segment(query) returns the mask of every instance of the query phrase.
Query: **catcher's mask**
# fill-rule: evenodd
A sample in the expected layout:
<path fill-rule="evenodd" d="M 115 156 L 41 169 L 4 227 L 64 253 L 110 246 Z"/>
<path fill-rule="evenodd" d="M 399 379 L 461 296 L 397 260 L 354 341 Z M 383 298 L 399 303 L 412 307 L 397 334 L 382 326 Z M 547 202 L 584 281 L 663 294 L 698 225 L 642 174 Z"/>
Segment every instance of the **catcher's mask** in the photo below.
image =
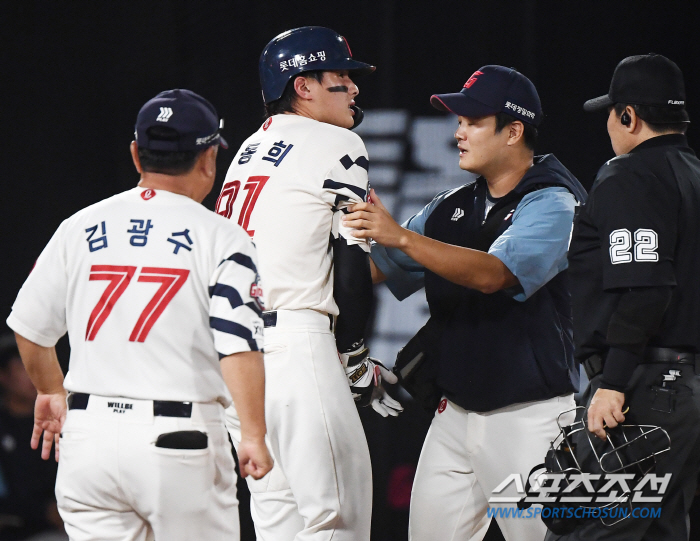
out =
<path fill-rule="evenodd" d="M 525 488 L 526 496 L 517 504 L 520 509 L 528 508 L 534 503 L 542 503 L 544 507 L 579 507 L 599 510 L 592 516 L 598 516 L 605 525 L 610 526 L 630 516 L 632 509 L 632 488 L 619 494 L 611 492 L 609 497 L 602 499 L 597 491 L 610 484 L 606 474 L 626 474 L 625 481 L 630 488 L 636 486 L 644 476 L 656 470 L 656 456 L 670 450 L 670 437 L 662 427 L 651 425 L 619 425 L 612 429 L 605 427 L 607 440 L 601 440 L 589 431 L 587 424 L 587 410 L 582 406 L 561 413 L 556 420 L 561 432 L 551 443 L 543 464 L 534 467 L 528 477 Z M 550 530 L 559 535 L 571 532 L 588 518 L 564 518 L 551 513 L 545 513 L 543 508 L 542 519 Z M 576 421 L 570 425 L 562 426 L 559 420 L 572 410 L 576 413 Z M 545 486 L 548 502 L 535 502 L 541 495 Z M 556 474 L 557 480 L 547 488 L 548 474 Z M 626 507 L 628 512 L 616 512 L 617 507 Z M 580 482 L 583 474 L 589 480 L 588 484 Z"/>

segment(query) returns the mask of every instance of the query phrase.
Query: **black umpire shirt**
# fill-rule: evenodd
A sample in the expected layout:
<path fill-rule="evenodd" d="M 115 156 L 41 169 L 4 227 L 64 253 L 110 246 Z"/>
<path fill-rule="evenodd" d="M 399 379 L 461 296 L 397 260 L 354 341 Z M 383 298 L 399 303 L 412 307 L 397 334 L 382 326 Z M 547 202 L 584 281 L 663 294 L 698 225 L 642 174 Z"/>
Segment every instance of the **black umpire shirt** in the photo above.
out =
<path fill-rule="evenodd" d="M 569 270 L 574 326 L 575 356 L 581 363 L 595 353 L 604 357 L 603 387 L 623 391 L 646 346 L 674 348 L 690 352 L 700 352 L 700 161 L 688 146 L 684 135 L 673 134 L 654 137 L 640 144 L 629 153 L 610 160 L 600 169 L 588 199 L 575 222 L 569 253 Z"/>

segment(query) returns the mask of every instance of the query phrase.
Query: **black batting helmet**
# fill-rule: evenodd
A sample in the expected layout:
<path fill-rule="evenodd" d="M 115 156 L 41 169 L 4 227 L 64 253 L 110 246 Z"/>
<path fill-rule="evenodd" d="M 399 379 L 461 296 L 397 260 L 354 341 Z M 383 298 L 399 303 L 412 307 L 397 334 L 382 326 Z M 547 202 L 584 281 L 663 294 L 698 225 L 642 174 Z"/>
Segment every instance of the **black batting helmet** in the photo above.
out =
<path fill-rule="evenodd" d="M 264 49 L 260 57 L 259 68 L 263 99 L 266 104 L 275 101 L 281 97 L 288 82 L 298 74 L 309 71 L 322 70 L 347 70 L 357 76 L 373 72 L 376 68 L 371 65 L 354 60 L 346 39 L 331 29 L 318 26 L 306 26 L 283 32 L 271 40 Z"/>

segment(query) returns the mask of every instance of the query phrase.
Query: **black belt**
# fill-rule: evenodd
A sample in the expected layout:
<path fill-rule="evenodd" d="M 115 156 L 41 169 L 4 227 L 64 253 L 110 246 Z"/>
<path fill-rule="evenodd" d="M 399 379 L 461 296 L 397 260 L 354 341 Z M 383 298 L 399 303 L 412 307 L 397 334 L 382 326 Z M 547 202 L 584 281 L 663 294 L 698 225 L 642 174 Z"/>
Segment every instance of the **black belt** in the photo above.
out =
<path fill-rule="evenodd" d="M 154 416 L 190 418 L 192 413 L 192 402 L 182 402 L 153 400 L 153 410 Z M 86 410 L 90 395 L 86 393 L 70 393 L 68 399 L 68 410 Z"/>
<path fill-rule="evenodd" d="M 696 373 L 700 373 L 700 354 L 678 350 L 671 348 L 649 347 L 645 349 L 643 358 L 641 362 L 643 364 L 663 363 L 672 364 L 683 364 L 694 365 L 696 368 Z M 604 360 L 604 356 L 595 353 L 582 363 L 589 379 L 591 379 L 603 371 Z"/>
<path fill-rule="evenodd" d="M 271 327 L 275 327 L 277 324 L 277 311 L 264 311 L 262 314 L 263 323 L 265 328 Z M 332 333 L 334 330 L 334 318 L 331 314 L 327 314 L 330 321 L 330 329 Z"/>

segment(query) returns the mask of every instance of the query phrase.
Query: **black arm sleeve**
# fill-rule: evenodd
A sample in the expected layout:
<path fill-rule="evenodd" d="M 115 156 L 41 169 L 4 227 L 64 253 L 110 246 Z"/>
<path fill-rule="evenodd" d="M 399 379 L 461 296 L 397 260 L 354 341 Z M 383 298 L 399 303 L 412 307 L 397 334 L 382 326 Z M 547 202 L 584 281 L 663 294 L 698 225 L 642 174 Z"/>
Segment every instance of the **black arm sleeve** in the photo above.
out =
<path fill-rule="evenodd" d="M 340 353 L 348 353 L 361 345 L 364 337 L 366 326 L 371 313 L 373 302 L 373 289 L 369 259 L 369 254 L 357 245 L 348 245 L 340 235 L 337 239 L 332 240 L 334 264 L 334 297 L 339 309 L 335 332 L 337 348 Z"/>
<path fill-rule="evenodd" d="M 607 342 L 610 346 L 604 367 L 601 388 L 611 389 L 622 392 L 628 383 L 634 370 L 641 359 L 645 348 L 650 338 L 659 328 L 672 297 L 672 287 L 668 286 L 655 287 L 631 288 L 621 296 L 618 305 L 609 322 L 607 333 Z"/>

